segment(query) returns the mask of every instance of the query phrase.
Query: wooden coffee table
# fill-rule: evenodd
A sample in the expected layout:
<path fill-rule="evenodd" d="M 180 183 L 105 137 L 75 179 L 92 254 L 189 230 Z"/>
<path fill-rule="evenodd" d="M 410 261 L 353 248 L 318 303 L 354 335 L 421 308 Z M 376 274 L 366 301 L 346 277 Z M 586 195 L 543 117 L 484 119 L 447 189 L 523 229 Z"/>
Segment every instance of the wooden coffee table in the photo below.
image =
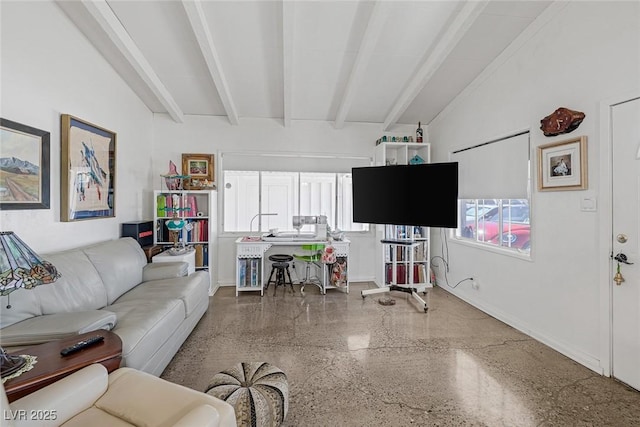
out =
<path fill-rule="evenodd" d="M 26 355 L 37 356 L 36 362 L 33 368 L 17 377 L 6 381 L 4 386 L 9 402 L 16 400 L 48 385 L 82 368 L 94 363 L 102 363 L 110 373 L 119 367 L 122 357 L 122 342 L 117 334 L 104 330 L 98 330 L 43 344 L 26 347 L 9 354 L 18 355 Z M 67 356 L 61 356 L 60 351 L 64 348 L 74 344 L 82 340 L 97 335 L 103 336 L 104 340 Z"/>

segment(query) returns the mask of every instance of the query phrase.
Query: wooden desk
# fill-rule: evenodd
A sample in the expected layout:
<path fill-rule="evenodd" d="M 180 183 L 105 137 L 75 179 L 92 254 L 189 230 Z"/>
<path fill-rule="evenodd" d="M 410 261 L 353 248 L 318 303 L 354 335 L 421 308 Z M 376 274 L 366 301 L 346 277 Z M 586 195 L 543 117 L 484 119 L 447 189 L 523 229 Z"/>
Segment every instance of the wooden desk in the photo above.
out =
<path fill-rule="evenodd" d="M 4 386 L 9 402 L 14 401 L 89 365 L 95 363 L 102 363 L 110 373 L 121 365 L 122 342 L 117 334 L 104 330 L 98 330 L 43 344 L 26 347 L 10 354 L 17 355 L 25 354 L 37 357 L 36 362 L 32 369 L 15 378 L 5 381 Z M 104 341 L 81 350 L 68 356 L 60 356 L 60 350 L 84 339 L 96 335 L 104 336 Z"/>

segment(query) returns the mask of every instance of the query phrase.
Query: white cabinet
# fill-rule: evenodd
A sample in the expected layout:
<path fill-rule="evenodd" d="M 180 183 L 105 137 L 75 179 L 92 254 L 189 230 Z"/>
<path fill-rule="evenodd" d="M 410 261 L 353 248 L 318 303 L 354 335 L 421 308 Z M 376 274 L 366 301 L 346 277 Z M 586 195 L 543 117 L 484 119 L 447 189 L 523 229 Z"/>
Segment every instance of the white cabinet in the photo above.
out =
<path fill-rule="evenodd" d="M 194 247 L 195 253 L 195 270 L 208 270 L 210 278 L 210 293 L 214 292 L 212 286 L 217 284 L 217 269 L 214 263 L 217 257 L 214 252 L 217 247 L 217 223 L 216 218 L 217 192 L 213 190 L 186 190 L 182 191 L 154 191 L 154 198 L 155 207 L 154 212 L 154 244 L 169 248 L 174 245 L 171 232 L 166 224 L 175 219 L 184 221 L 186 226 L 178 232 L 177 238 L 186 244 Z"/>
<path fill-rule="evenodd" d="M 236 298 L 240 292 L 249 291 L 259 291 L 262 297 L 264 293 L 264 264 L 265 252 L 271 247 L 270 243 L 262 241 L 258 238 L 245 237 L 236 239 Z"/>
<path fill-rule="evenodd" d="M 424 143 L 387 142 L 383 142 L 375 146 L 374 160 L 375 166 L 397 165 L 412 164 L 417 162 L 426 163 L 430 163 L 430 143 Z"/>
<path fill-rule="evenodd" d="M 429 248 L 428 227 L 385 225 L 385 237 L 381 240 L 382 248 L 382 260 L 381 265 L 382 269 L 377 275 L 379 282 L 382 286 L 397 285 L 426 286 L 430 287 L 430 272 Z"/>

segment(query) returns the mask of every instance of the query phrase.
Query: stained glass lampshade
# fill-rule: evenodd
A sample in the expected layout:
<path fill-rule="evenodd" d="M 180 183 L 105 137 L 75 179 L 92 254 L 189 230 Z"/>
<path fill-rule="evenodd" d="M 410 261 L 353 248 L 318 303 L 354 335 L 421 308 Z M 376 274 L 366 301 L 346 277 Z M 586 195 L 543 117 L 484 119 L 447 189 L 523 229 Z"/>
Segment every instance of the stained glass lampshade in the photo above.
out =
<path fill-rule="evenodd" d="M 31 289 L 39 285 L 51 283 L 59 278 L 60 274 L 54 266 L 40 257 L 19 238 L 14 232 L 0 232 L 0 295 L 9 297 L 10 293 L 20 288 Z M 1 376 L 4 377 L 20 370 L 25 363 L 25 359 L 20 356 L 9 356 L 0 346 Z M 8 302 L 7 309 L 12 308 Z"/>

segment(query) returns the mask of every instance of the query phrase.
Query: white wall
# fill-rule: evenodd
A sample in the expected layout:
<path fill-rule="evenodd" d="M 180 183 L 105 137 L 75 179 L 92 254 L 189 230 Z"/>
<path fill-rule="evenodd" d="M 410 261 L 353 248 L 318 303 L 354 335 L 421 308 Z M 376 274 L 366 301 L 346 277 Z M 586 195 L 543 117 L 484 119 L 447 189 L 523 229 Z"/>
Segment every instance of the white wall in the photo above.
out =
<path fill-rule="evenodd" d="M 152 114 L 71 22 L 58 6 L 50 1 L 26 2 L 1 2 L 0 7 L 1 21 L 0 78 L 0 115 L 4 118 L 50 132 L 51 166 L 50 209 L 38 210 L 0 211 L 0 230 L 13 230 L 37 252 L 46 252 L 119 237 L 121 223 L 139 219 L 151 209 L 151 176 Z M 70 114 L 117 133 L 116 194 L 116 217 L 65 223 L 60 221 L 60 114 Z"/>
<path fill-rule="evenodd" d="M 588 138 L 589 194 L 597 196 L 601 190 L 599 179 L 599 101 L 640 88 L 640 2 L 570 2 L 564 5 L 555 4 L 545 17 L 548 22 L 530 36 L 518 51 L 505 57 L 503 63 L 486 74 L 484 79 L 465 92 L 446 113 L 441 115 L 429 128 L 435 162 L 447 160 L 450 150 L 503 136 L 514 131 L 530 129 L 533 183 L 532 204 L 532 245 L 531 260 L 525 260 L 449 241 L 449 283 L 453 284 L 470 275 L 479 280 L 479 290 L 472 289 L 468 281 L 450 291 L 476 306 L 543 341 L 579 362 L 599 372 L 603 371 L 602 360 L 607 360 L 607 348 L 600 343 L 600 329 L 608 320 L 600 318 L 600 270 L 608 268 L 608 259 L 601 259 L 599 248 L 608 243 L 599 241 L 599 219 L 604 205 L 596 213 L 580 211 L 580 200 L 586 191 L 537 192 L 536 146 L 585 134 Z M 541 119 L 561 106 L 585 112 L 586 118 L 577 130 L 567 135 L 546 138 L 539 129 Z M 435 256 L 440 248 L 440 233 L 436 229 L 433 246 Z M 439 284 L 447 289 L 441 267 L 437 271 Z"/>
<path fill-rule="evenodd" d="M 373 157 L 376 139 L 384 134 L 380 124 L 347 124 L 341 129 L 335 129 L 332 122 L 306 121 L 293 121 L 290 127 L 285 128 L 280 120 L 241 118 L 239 126 L 232 126 L 226 118 L 198 116 L 186 116 L 184 124 L 177 124 L 166 115 L 156 115 L 154 122 L 155 145 L 154 158 L 154 181 L 155 189 L 161 189 L 159 175 L 167 172 L 170 159 L 180 168 L 182 153 L 211 153 L 216 155 L 216 172 L 220 181 L 220 169 L 218 163 L 218 153 L 226 151 L 240 151 L 325 154 Z M 373 256 L 380 256 L 373 251 L 373 231 L 364 235 L 350 234 L 351 246 L 349 272 L 351 281 L 373 280 L 374 274 Z M 218 249 L 218 280 L 221 285 L 230 285 L 235 283 L 235 241 L 239 234 L 220 234 Z M 397 126 L 390 134 L 414 134 L 415 126 Z M 219 194 L 219 208 L 223 207 L 223 194 Z M 219 185 L 219 193 L 224 193 Z M 153 218 L 151 210 L 148 217 Z"/>
<path fill-rule="evenodd" d="M 45 252 L 117 237 L 122 222 L 153 217 L 152 190 L 160 187 L 159 174 L 165 173 L 170 159 L 180 166 L 181 152 L 212 153 L 228 150 L 269 151 L 373 155 L 374 141 L 383 133 L 379 124 L 348 125 L 338 131 L 328 122 L 295 122 L 285 129 L 280 121 L 241 118 L 240 126 L 231 126 L 225 118 L 187 116 L 184 124 L 176 124 L 163 114 L 154 117 L 53 2 L 0 2 L 0 113 L 1 117 L 51 132 L 51 208 L 46 210 L 0 211 L 0 229 L 15 231 L 38 252 Z M 579 135 L 589 136 L 589 193 L 597 196 L 602 191 L 599 180 L 598 101 L 640 89 L 640 9 L 638 2 L 571 2 L 552 6 L 545 25 L 530 34 L 515 53 L 510 53 L 434 122 L 428 129 L 434 161 L 447 161 L 449 151 L 528 128 L 532 136 L 532 157 L 537 145 Z M 599 372 L 606 349 L 599 342 L 600 329 L 607 321 L 600 318 L 599 278 L 609 261 L 600 257 L 599 224 L 601 212 L 580 212 L 580 197 L 586 192 L 533 192 L 532 196 L 532 259 L 525 260 L 452 242 L 448 246 L 450 284 L 471 275 L 479 279 L 479 290 L 472 290 L 467 281 L 451 292 L 546 343 Z M 116 218 L 67 223 L 60 223 L 60 117 L 66 112 L 118 133 Z M 584 123 L 570 135 L 548 138 L 539 131 L 539 120 L 561 105 L 587 113 Z M 373 233 L 352 240 L 351 280 L 373 279 L 373 237 Z M 223 285 L 234 282 L 234 236 L 222 236 L 219 245 L 219 280 Z M 433 255 L 440 255 L 440 231 L 434 230 Z M 413 133 L 414 126 L 394 128 L 394 133 Z M 437 270 L 439 283 L 446 288 L 441 268 Z"/>

